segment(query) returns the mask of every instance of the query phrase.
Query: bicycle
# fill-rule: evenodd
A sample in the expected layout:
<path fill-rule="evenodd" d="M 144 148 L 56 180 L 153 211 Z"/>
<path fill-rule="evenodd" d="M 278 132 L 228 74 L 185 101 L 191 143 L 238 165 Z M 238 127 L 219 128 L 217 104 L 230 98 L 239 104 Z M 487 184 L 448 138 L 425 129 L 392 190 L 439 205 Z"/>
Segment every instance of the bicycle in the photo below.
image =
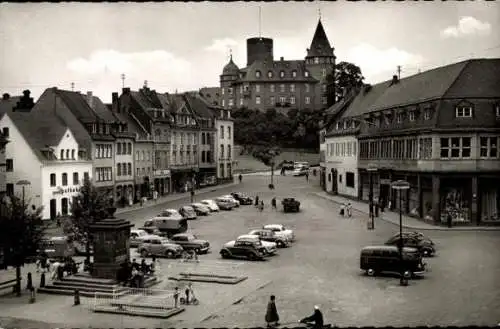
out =
<path fill-rule="evenodd" d="M 198 256 L 194 250 L 191 252 L 184 251 L 182 254 L 182 256 L 181 261 L 184 262 L 192 261 L 199 262 Z"/>

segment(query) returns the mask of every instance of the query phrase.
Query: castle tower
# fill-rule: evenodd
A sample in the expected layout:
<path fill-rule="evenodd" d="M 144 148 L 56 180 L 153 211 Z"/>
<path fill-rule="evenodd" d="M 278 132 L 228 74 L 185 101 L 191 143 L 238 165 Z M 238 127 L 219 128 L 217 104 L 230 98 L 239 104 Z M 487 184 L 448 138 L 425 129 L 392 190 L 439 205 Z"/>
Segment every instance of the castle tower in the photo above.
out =
<path fill-rule="evenodd" d="M 250 66 L 253 62 L 258 61 L 264 61 L 273 62 L 273 39 L 267 38 L 257 37 L 259 38 L 251 38 L 247 39 L 247 66 Z"/>
<path fill-rule="evenodd" d="M 234 83 L 238 80 L 239 76 L 239 70 L 238 66 L 234 63 L 232 57 L 231 53 L 229 63 L 224 66 L 222 74 L 220 76 L 221 98 L 221 105 L 225 108 L 230 108 L 236 105 L 236 95 L 235 91 L 233 87 Z"/>
<path fill-rule="evenodd" d="M 312 77 L 320 81 L 316 95 L 320 96 L 315 100 L 315 104 L 320 105 L 327 106 L 325 99 L 327 93 L 333 90 L 334 86 L 327 86 L 325 77 L 334 70 L 336 58 L 334 54 L 334 49 L 330 44 L 322 24 L 321 19 L 319 19 L 310 47 L 307 50 L 307 55 L 305 58 L 305 64 Z"/>

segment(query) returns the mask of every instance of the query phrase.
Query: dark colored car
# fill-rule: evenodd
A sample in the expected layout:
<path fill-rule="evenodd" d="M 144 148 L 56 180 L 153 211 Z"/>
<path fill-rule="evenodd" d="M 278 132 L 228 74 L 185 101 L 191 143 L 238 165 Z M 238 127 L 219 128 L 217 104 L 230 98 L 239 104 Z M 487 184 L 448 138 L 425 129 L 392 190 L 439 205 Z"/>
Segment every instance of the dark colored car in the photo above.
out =
<path fill-rule="evenodd" d="M 300 206 L 300 202 L 298 201 L 294 198 L 284 198 L 282 201 L 283 208 L 284 212 L 299 212 Z"/>
<path fill-rule="evenodd" d="M 436 251 L 433 245 L 432 241 L 418 237 L 418 236 L 407 235 L 403 234 L 403 243 L 404 247 L 408 247 L 415 248 L 421 252 L 423 256 L 430 257 L 434 255 Z M 385 245 L 398 246 L 399 244 L 400 238 L 399 234 L 395 235 L 385 242 Z"/>
<path fill-rule="evenodd" d="M 169 239 L 173 242 L 180 245 L 186 250 L 195 250 L 197 254 L 203 253 L 207 253 L 210 248 L 210 243 L 206 240 L 198 239 L 195 235 L 187 233 L 183 233 L 174 235 Z"/>
<path fill-rule="evenodd" d="M 198 216 L 205 216 L 209 215 L 211 211 L 209 207 L 201 203 L 194 203 L 190 205 L 194 210 Z"/>
<path fill-rule="evenodd" d="M 187 220 L 197 219 L 197 214 L 195 210 L 194 210 L 192 206 L 182 206 L 178 211 L 183 217 L 184 218 L 189 219 Z"/>
<path fill-rule="evenodd" d="M 243 193 L 239 192 L 234 192 L 230 194 L 232 195 L 231 196 L 240 202 L 241 205 L 252 205 L 253 203 L 253 199 L 249 196 Z"/>
<path fill-rule="evenodd" d="M 403 231 L 403 236 L 412 237 L 416 238 L 420 240 L 425 240 L 433 246 L 435 246 L 434 242 L 428 237 L 423 234 L 423 233 L 415 231 L 405 231 L 404 233 Z M 399 236 L 399 233 L 395 233 L 393 236 L 393 238 Z"/>
<path fill-rule="evenodd" d="M 407 273 L 412 278 L 418 275 L 423 275 L 426 270 L 426 265 L 423 261 L 421 253 L 417 249 L 408 247 L 403 247 L 403 261 L 401 261 L 398 247 L 385 245 L 383 246 L 367 246 L 362 249 L 360 255 L 360 269 L 366 271 L 367 274 L 374 276 L 380 273 L 386 272 L 389 273 Z"/>
<path fill-rule="evenodd" d="M 291 243 L 286 239 L 282 237 L 276 235 L 273 230 L 260 229 L 256 229 L 249 232 L 248 235 L 258 235 L 262 241 L 276 242 L 277 247 L 282 248 L 288 247 Z"/>
<path fill-rule="evenodd" d="M 262 260 L 268 256 L 266 249 L 258 237 L 256 237 L 251 239 L 247 238 L 238 239 L 236 240 L 227 242 L 222 248 L 220 252 L 222 258 L 245 258 L 251 260 Z"/>
<path fill-rule="evenodd" d="M 282 168 L 284 168 L 286 170 L 293 170 L 294 168 L 294 162 L 292 161 L 284 160 L 282 163 Z"/>

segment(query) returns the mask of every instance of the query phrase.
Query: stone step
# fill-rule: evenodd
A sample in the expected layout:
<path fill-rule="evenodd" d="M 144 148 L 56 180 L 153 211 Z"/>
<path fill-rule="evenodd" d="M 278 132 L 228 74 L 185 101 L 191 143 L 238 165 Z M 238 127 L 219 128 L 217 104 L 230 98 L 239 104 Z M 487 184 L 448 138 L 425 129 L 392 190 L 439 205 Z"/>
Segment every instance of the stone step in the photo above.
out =
<path fill-rule="evenodd" d="M 124 291 L 128 288 L 124 287 L 114 289 L 111 287 L 97 287 L 99 288 L 84 286 L 85 285 L 77 286 L 76 286 L 60 284 L 58 285 L 48 285 L 44 288 L 48 289 L 65 290 L 69 291 L 73 294 L 75 290 L 79 290 L 80 293 L 85 292 L 96 292 L 113 293 L 113 291 L 117 292 L 120 291 Z"/>
<path fill-rule="evenodd" d="M 90 283 L 95 284 L 110 285 L 117 284 L 117 280 L 111 279 L 95 278 L 86 273 L 77 273 L 77 274 L 65 277 L 64 276 L 62 281 L 70 281 L 75 282 Z"/>
<path fill-rule="evenodd" d="M 99 305 L 94 308 L 94 312 L 101 313 L 106 313 L 128 315 L 135 316 L 150 317 L 161 318 L 165 319 L 171 317 L 184 311 L 184 308 L 174 308 L 166 310 L 164 309 L 142 308 L 137 306 L 133 307 L 116 307 L 109 305 Z"/>
<path fill-rule="evenodd" d="M 52 282 L 53 287 L 54 286 L 59 286 L 76 287 L 73 289 L 78 289 L 81 287 L 93 288 L 98 289 L 117 289 L 124 286 L 122 286 L 117 284 L 109 285 L 102 284 L 88 283 L 78 282 L 67 280 L 57 280 Z"/>
<path fill-rule="evenodd" d="M 54 286 L 49 286 L 42 288 L 38 288 L 37 291 L 39 293 L 58 295 L 71 296 L 75 295 L 74 294 L 74 290 L 64 289 L 58 288 Z M 118 296 L 122 296 L 126 294 L 126 291 L 122 291 L 120 292 L 99 292 L 98 291 L 97 296 L 111 298 Z M 81 297 L 95 297 L 97 292 L 87 291 L 81 291 L 80 294 Z"/>

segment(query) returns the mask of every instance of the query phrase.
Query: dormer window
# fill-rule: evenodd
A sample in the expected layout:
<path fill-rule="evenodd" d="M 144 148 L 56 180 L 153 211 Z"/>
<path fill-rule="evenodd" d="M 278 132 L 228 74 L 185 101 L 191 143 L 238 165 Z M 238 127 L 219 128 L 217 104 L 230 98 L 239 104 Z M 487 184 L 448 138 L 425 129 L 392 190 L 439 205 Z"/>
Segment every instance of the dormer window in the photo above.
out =
<path fill-rule="evenodd" d="M 260 71 L 256 71 L 255 73 L 255 77 L 258 78 L 262 77 L 261 76 L 261 72 Z"/>
<path fill-rule="evenodd" d="M 336 130 L 340 130 L 340 122 L 337 122 L 336 125 Z"/>
<path fill-rule="evenodd" d="M 268 78 L 273 78 L 273 72 L 272 71 L 268 71 L 267 76 L 268 74 Z"/>
<path fill-rule="evenodd" d="M 280 71 L 280 78 L 284 78 L 285 76 L 285 72 L 284 71 Z"/>
<path fill-rule="evenodd" d="M 351 123 L 351 128 L 354 128 L 352 129 L 356 128 L 356 123 L 357 122 L 353 121 Z"/>
<path fill-rule="evenodd" d="M 415 111 L 411 111 L 410 113 L 409 111 L 409 121 L 415 121 L 416 119 L 416 115 Z"/>
<path fill-rule="evenodd" d="M 403 121 L 404 116 L 403 113 L 398 113 L 396 117 L 397 124 L 398 123 L 402 123 Z"/>
<path fill-rule="evenodd" d="M 348 127 L 348 122 L 346 121 L 344 121 L 344 129 L 347 129 Z"/>
<path fill-rule="evenodd" d="M 305 71 L 304 74 L 305 77 L 309 77 L 309 72 L 307 71 Z"/>
<path fill-rule="evenodd" d="M 293 78 L 297 77 L 297 71 L 295 70 L 292 71 L 292 76 Z"/>
<path fill-rule="evenodd" d="M 456 106 L 456 118 L 471 118 L 472 116 L 472 106 L 466 105 Z"/>
<path fill-rule="evenodd" d="M 495 110 L 496 118 L 500 118 L 500 104 L 498 104 L 495 106 Z"/>
<path fill-rule="evenodd" d="M 424 120 L 430 120 L 432 116 L 432 112 L 431 109 L 425 109 L 424 112 Z"/>
<path fill-rule="evenodd" d="M 319 64 L 319 57 L 315 57 L 314 60 L 314 64 Z"/>

